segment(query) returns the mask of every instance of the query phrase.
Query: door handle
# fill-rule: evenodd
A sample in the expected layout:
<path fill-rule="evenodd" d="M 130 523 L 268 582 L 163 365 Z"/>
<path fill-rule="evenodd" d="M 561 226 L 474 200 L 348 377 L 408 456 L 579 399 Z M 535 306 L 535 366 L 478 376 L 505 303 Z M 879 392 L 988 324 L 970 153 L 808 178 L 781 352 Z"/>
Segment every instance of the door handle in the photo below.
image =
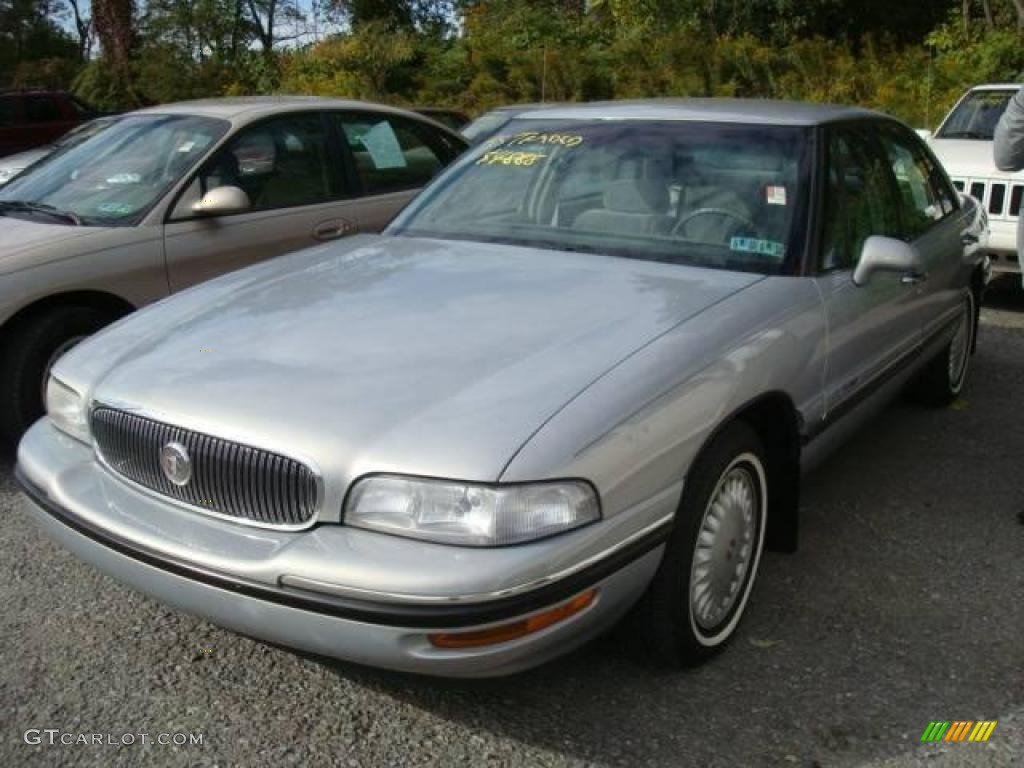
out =
<path fill-rule="evenodd" d="M 909 272 L 901 276 L 900 282 L 904 285 L 918 285 L 928 281 L 928 274 L 925 272 L 920 273 L 914 272 Z"/>
<path fill-rule="evenodd" d="M 321 223 L 316 226 L 313 231 L 313 237 L 318 240 L 323 241 L 335 239 L 353 234 L 358 230 L 357 226 L 353 223 L 346 220 L 335 220 Z"/>

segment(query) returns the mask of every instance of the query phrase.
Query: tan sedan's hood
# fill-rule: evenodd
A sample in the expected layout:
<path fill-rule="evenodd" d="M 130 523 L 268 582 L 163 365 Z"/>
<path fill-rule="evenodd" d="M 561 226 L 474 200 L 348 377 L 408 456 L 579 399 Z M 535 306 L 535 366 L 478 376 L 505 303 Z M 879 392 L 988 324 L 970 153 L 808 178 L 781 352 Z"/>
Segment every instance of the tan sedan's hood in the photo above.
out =
<path fill-rule="evenodd" d="M 350 478 L 369 471 L 394 471 L 494 481 L 518 448 L 554 413 L 597 378 L 656 336 L 758 280 L 758 276 L 608 257 L 466 242 L 445 242 L 395 237 L 366 237 L 329 247 L 306 251 L 224 277 L 143 311 L 76 349 L 58 365 L 57 373 L 73 384 L 99 379 L 91 395 L 98 401 L 142 409 L 155 417 L 256 445 L 311 457 L 331 478 Z"/>
<path fill-rule="evenodd" d="M 125 235 L 134 237 L 135 228 L 81 227 L 39 220 L 31 220 L 9 215 L 0 215 L 0 274 L 95 250 L 112 245 L 124 239 Z"/>

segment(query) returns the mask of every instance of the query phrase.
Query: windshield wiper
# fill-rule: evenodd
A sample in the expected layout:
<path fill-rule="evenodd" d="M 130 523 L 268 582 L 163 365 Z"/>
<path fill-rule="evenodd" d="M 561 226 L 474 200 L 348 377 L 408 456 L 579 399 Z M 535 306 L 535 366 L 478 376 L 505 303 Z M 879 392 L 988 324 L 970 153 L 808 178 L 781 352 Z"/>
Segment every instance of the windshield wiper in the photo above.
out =
<path fill-rule="evenodd" d="M 18 212 L 42 214 L 67 221 L 74 225 L 79 226 L 83 225 L 81 218 L 76 214 L 70 211 L 59 209 L 53 206 L 46 204 L 22 201 L 0 201 L 0 214 L 7 212 Z"/>

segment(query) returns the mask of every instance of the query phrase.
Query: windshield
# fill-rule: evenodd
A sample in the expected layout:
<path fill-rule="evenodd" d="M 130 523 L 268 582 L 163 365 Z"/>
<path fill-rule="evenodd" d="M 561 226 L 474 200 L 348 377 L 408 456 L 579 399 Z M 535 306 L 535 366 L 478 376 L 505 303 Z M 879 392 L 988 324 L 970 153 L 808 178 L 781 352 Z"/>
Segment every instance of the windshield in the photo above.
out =
<path fill-rule="evenodd" d="M 803 254 L 809 167 L 807 147 L 809 128 L 781 126 L 750 126 L 685 121 L 604 121 L 518 120 L 474 151 L 423 193 L 389 229 L 388 234 L 514 244 L 556 250 L 577 251 L 772 274 L 791 272 Z"/>
<path fill-rule="evenodd" d="M 986 90 L 973 91 L 960 101 L 938 131 L 937 138 L 950 139 L 993 140 L 995 128 L 1010 100 L 1016 93 L 1016 89 Z"/>
<path fill-rule="evenodd" d="M 124 117 L 83 141 L 52 155 L 0 190 L 0 214 L 22 217 L 47 216 L 46 210 L 65 212 L 64 222 L 95 226 L 126 226 L 136 224 L 165 191 L 196 163 L 228 128 L 228 122 L 193 116 L 136 115 Z"/>

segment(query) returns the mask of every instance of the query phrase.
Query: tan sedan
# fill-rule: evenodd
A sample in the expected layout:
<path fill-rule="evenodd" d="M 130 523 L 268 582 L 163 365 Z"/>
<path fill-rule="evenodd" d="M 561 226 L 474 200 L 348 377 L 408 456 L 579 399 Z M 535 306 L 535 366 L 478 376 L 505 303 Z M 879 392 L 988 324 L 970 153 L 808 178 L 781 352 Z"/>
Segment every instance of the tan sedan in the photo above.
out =
<path fill-rule="evenodd" d="M 360 102 L 297 97 L 208 100 L 161 106 L 128 114 L 107 130 L 66 151 L 56 153 L 0 190 L 0 440 L 9 445 L 42 413 L 42 387 L 52 363 L 77 341 L 138 307 L 215 276 L 273 256 L 359 232 L 378 232 L 429 180 L 467 146 L 460 136 L 414 113 Z"/>

